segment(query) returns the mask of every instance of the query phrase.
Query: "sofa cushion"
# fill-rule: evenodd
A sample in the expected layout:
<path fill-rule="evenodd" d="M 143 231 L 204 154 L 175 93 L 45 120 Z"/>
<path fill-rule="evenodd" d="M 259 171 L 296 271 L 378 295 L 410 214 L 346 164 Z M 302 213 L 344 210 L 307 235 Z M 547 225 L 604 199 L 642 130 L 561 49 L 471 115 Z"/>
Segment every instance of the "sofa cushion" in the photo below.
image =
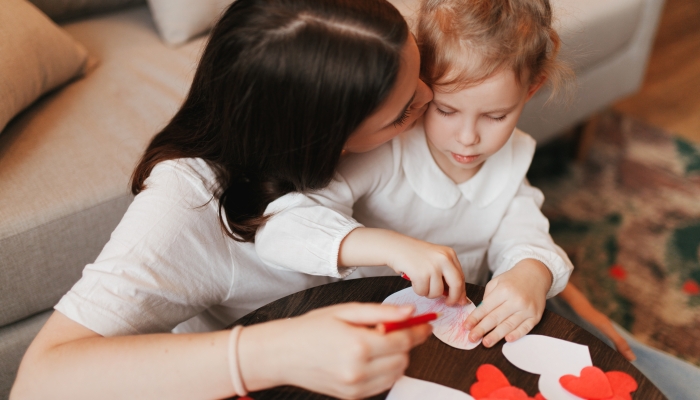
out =
<path fill-rule="evenodd" d="M 23 0 L 5 0 L 0 10 L 0 94 L 0 132 L 4 128 L 8 121 L 43 94 L 57 87 L 83 72 L 87 61 L 87 52 L 83 46 L 78 43 L 30 3 Z"/>
<path fill-rule="evenodd" d="M 145 0 L 28 0 L 33 3 L 41 10 L 51 18 L 56 21 L 63 21 L 69 19 L 83 16 L 94 13 L 112 10 L 145 3 Z"/>
<path fill-rule="evenodd" d="M 225 8 L 233 2 L 233 0 L 148 0 L 154 20 L 163 40 L 167 43 L 175 45 L 183 43 L 198 35 L 208 31 L 215 23 Z"/>
<path fill-rule="evenodd" d="M 188 90 L 204 40 L 198 40 L 176 49 L 165 46 L 158 36 L 147 8 L 143 6 L 68 24 L 62 27 L 100 59 L 100 64 L 85 77 L 40 100 L 8 125 L 0 138 L 0 255 L 0 278 L 0 326 L 52 307 L 80 276 L 85 264 L 94 261 L 131 200 L 128 188 L 129 177 L 150 138 L 174 115 Z"/>
<path fill-rule="evenodd" d="M 645 3 L 644 0 L 588 0 L 584 1 L 576 0 L 551 0 L 555 18 L 555 26 L 562 40 L 561 58 L 571 63 L 573 67 L 577 72 L 585 70 L 607 58 L 612 58 L 629 43 L 638 28 Z"/>
<path fill-rule="evenodd" d="M 5 399 L 9 398 L 9 393 L 16 376 L 17 371 L 21 360 L 31 342 L 53 312 L 47 311 L 42 313 L 4 327 L 0 328 L 0 399 Z"/>

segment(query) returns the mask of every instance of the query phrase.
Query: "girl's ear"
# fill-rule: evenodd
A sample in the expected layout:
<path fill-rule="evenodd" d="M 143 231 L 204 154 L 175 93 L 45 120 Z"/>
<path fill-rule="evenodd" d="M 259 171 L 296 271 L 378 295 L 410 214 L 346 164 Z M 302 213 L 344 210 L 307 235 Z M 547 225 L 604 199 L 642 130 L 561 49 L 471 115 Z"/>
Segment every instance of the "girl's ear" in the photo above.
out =
<path fill-rule="evenodd" d="M 539 77 L 532 82 L 529 87 L 528 90 L 526 98 L 526 102 L 530 100 L 539 89 L 543 86 L 546 81 L 546 76 L 542 75 L 544 76 Z"/>

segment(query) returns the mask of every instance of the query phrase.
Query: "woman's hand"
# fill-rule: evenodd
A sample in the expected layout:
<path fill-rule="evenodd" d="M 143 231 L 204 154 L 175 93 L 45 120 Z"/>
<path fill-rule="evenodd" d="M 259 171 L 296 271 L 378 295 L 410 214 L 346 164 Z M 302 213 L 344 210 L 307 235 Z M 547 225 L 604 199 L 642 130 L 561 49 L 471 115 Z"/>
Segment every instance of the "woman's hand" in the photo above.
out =
<path fill-rule="evenodd" d="M 468 338 L 472 341 L 476 341 L 483 337 L 483 345 L 489 348 L 505 337 L 508 342 L 515 341 L 528 333 L 540 320 L 544 310 L 546 301 L 546 295 L 552 283 L 552 275 L 545 265 L 535 259 L 525 259 L 516 264 L 512 269 L 491 280 L 486 286 L 483 302 L 470 314 L 465 323 L 465 328 L 471 330 Z"/>
<path fill-rule="evenodd" d="M 299 317 L 246 327 L 241 333 L 238 349 L 242 378 L 249 391 L 280 385 L 294 385 L 335 397 L 348 398 L 363 398 L 388 390 L 408 367 L 410 349 L 425 341 L 432 331 L 432 327 L 427 324 L 383 334 L 369 327 L 382 322 L 403 320 L 410 317 L 413 308 L 385 305 L 350 303 L 315 310 Z"/>
<path fill-rule="evenodd" d="M 567 283 L 567 287 L 558 295 L 568 303 L 577 314 L 597 328 L 599 330 L 613 342 L 617 350 L 629 361 L 634 361 L 636 356 L 625 339 L 616 331 L 609 318 L 593 307 L 586 297 L 571 283 Z"/>
<path fill-rule="evenodd" d="M 389 230 L 370 228 L 358 228 L 349 233 L 341 244 L 338 265 L 345 266 L 368 266 L 387 265 L 399 274 L 404 273 L 409 276 L 416 294 L 430 298 L 437 298 L 443 296 L 445 291 L 449 291 L 446 301 L 447 305 L 459 304 L 463 305 L 467 304 L 464 274 L 455 252 L 452 248 L 433 244 L 406 236 Z"/>

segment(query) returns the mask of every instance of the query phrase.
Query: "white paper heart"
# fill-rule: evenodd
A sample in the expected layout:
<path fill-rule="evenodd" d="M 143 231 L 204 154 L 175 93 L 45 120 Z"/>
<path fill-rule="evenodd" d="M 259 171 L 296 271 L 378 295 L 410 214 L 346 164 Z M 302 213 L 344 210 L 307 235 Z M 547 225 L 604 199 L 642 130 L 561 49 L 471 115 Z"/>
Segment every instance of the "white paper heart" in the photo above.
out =
<path fill-rule="evenodd" d="M 468 336 L 469 331 L 464 328 L 464 322 L 471 312 L 476 308 L 473 303 L 463 306 L 446 306 L 444 296 L 436 299 L 430 299 L 419 296 L 410 287 L 390 295 L 384 300 L 383 304 L 388 304 L 403 305 L 410 304 L 415 306 L 415 310 L 414 315 L 418 315 L 433 312 L 440 313 L 440 317 L 436 320 L 431 322 L 433 326 L 433 332 L 436 337 L 445 343 L 455 348 L 467 350 L 475 348 L 481 341 L 473 342 L 469 341 Z"/>
<path fill-rule="evenodd" d="M 538 386 L 541 393 L 547 399 L 577 400 L 581 398 L 571 394 L 563 388 L 559 382 L 560 377 L 567 374 L 579 375 L 584 367 L 593 366 L 588 346 L 577 344 L 572 342 L 541 335 L 527 335 L 516 341 L 504 344 L 502 350 L 503 354 L 513 365 L 527 372 L 540 375 Z"/>
<path fill-rule="evenodd" d="M 474 400 L 473 397 L 461 391 L 431 382 L 408 377 L 403 375 L 394 385 L 385 400 L 422 400 L 429 399 L 452 400 Z"/>

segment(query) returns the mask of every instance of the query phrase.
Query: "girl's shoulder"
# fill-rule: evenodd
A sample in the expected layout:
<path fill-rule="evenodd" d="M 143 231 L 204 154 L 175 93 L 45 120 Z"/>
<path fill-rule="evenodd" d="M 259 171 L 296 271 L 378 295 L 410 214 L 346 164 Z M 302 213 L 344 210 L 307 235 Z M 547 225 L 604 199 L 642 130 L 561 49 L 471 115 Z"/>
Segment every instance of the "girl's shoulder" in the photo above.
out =
<path fill-rule="evenodd" d="M 536 146 L 536 142 L 534 138 L 528 134 L 522 131 L 518 128 L 515 128 L 513 136 L 513 141 L 514 147 L 522 152 L 528 152 L 532 151 L 533 153 Z"/>

